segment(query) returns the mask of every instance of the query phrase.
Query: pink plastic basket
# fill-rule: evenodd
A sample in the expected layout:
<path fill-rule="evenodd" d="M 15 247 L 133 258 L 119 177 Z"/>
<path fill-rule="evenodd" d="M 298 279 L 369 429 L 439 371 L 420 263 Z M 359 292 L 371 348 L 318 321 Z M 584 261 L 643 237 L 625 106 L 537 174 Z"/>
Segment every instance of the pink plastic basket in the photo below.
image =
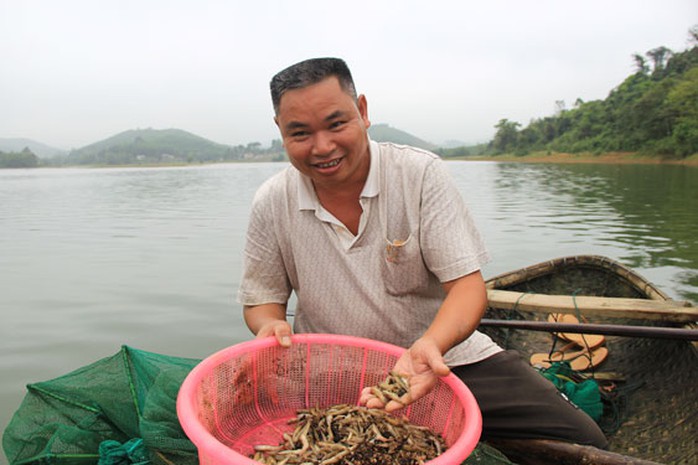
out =
<path fill-rule="evenodd" d="M 248 458 L 256 444 L 278 444 L 283 442 L 282 434 L 294 428 L 286 422 L 296 416 L 297 410 L 312 407 L 327 407 L 338 404 L 357 404 L 363 387 L 374 385 L 385 379 L 404 349 L 378 341 L 341 335 L 303 334 L 292 336 L 292 347 L 282 348 L 273 337 L 245 342 L 220 351 L 205 359 L 191 371 L 181 386 L 177 401 L 177 414 L 184 431 L 197 447 L 201 465 L 251 465 L 259 463 Z M 449 450 L 427 463 L 431 465 L 457 464 L 465 460 L 476 446 L 481 434 L 481 414 L 475 399 L 466 386 L 454 374 L 441 379 L 430 393 L 401 411 L 412 423 L 428 427 L 444 437 Z"/>

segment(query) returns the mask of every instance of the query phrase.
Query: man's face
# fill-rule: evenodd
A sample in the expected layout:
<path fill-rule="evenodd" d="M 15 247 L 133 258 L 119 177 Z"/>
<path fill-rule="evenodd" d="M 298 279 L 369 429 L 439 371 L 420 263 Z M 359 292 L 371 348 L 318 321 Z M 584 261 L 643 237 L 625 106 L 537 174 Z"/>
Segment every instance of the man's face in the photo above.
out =
<path fill-rule="evenodd" d="M 368 119 L 366 99 L 362 94 L 355 103 L 353 98 L 341 89 L 337 78 L 331 77 L 307 87 L 288 91 L 282 95 L 275 121 L 280 130 L 285 149 L 293 166 L 312 179 L 316 187 L 335 190 L 357 183 L 364 184 L 370 163 L 367 132 L 370 123 Z"/>

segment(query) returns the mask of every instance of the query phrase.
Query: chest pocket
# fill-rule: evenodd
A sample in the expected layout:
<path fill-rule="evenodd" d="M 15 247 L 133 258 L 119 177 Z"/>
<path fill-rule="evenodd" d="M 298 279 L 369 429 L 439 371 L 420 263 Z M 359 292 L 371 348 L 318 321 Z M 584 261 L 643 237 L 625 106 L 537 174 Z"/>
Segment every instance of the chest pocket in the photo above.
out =
<path fill-rule="evenodd" d="M 396 296 L 424 291 L 430 286 L 429 272 L 423 259 L 420 240 L 421 180 L 423 176 L 422 171 L 416 170 L 409 176 L 393 164 L 381 164 L 380 213 L 381 230 L 383 237 L 381 255 L 381 271 L 386 291 L 390 294 Z"/>
<path fill-rule="evenodd" d="M 400 295 L 418 292 L 427 288 L 429 281 L 429 275 L 422 258 L 418 235 L 412 233 L 405 239 L 385 239 L 385 246 L 382 252 L 382 272 L 384 284 L 388 293 L 392 295 Z"/>

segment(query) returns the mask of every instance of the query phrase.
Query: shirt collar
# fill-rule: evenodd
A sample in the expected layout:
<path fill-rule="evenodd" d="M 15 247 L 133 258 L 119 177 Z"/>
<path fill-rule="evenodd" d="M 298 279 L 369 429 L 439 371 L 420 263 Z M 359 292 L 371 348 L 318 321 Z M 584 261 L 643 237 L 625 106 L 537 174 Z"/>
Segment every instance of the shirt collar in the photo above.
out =
<path fill-rule="evenodd" d="M 369 140 L 369 149 L 370 163 L 369 172 L 364 186 L 361 193 L 361 198 L 368 198 L 377 196 L 380 191 L 380 149 L 376 142 Z M 297 188 L 298 198 L 299 210 L 317 210 L 320 205 L 311 180 L 308 176 L 298 172 L 300 176 L 300 181 Z"/>

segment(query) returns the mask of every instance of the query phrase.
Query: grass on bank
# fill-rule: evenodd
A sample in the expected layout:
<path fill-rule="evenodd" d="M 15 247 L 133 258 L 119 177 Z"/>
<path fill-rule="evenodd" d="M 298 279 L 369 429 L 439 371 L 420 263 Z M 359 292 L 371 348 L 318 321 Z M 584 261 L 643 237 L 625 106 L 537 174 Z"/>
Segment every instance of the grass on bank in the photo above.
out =
<path fill-rule="evenodd" d="M 454 160 L 487 161 L 533 163 L 592 163 L 615 164 L 676 164 L 698 166 L 698 153 L 685 158 L 679 159 L 654 155 L 645 155 L 632 152 L 616 152 L 600 154 L 586 153 L 533 152 L 525 155 L 506 154 L 491 156 L 472 156 L 450 157 L 447 159 Z"/>

